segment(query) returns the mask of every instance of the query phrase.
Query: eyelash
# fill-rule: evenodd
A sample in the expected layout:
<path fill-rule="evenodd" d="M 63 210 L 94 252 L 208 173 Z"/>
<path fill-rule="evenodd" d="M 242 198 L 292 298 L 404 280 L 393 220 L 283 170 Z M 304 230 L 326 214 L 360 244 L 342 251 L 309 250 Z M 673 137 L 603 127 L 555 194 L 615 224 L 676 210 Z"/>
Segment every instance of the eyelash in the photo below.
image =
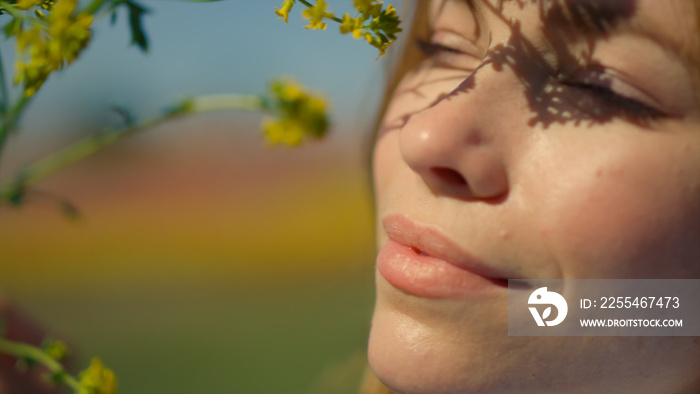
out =
<path fill-rule="evenodd" d="M 636 117 L 645 118 L 660 118 L 666 116 L 663 112 L 632 98 L 626 97 L 615 92 L 614 90 L 598 85 L 573 81 L 568 81 L 564 79 L 558 83 L 584 92 L 592 96 L 597 100 L 614 106 L 619 110 Z M 436 56 L 441 53 L 454 54 L 462 54 L 459 50 L 426 40 L 419 38 L 415 42 L 416 48 L 428 58 Z"/>
<path fill-rule="evenodd" d="M 426 40 L 419 38 L 417 38 L 415 42 L 417 49 L 426 56 L 432 56 L 438 53 L 442 52 L 453 53 L 457 54 L 461 53 L 459 50 L 452 48 Z"/>
<path fill-rule="evenodd" d="M 634 116 L 648 118 L 660 118 L 665 116 L 664 113 L 656 109 L 637 100 L 620 95 L 613 90 L 599 85 L 583 83 L 562 81 L 563 85 L 583 91 L 593 96 L 597 99 L 605 103 L 614 105 L 617 109 Z"/>

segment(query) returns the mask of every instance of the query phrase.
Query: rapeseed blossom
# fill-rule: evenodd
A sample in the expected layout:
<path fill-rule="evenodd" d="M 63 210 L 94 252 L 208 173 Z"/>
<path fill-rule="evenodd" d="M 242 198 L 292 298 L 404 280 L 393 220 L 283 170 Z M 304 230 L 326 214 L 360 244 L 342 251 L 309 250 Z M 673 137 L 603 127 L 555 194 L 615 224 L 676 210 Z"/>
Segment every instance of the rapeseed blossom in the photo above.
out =
<path fill-rule="evenodd" d="M 15 84 L 24 84 L 24 95 L 28 97 L 33 95 L 42 85 L 50 74 L 77 59 L 80 53 L 87 45 L 91 37 L 91 26 L 93 22 L 93 16 L 86 13 L 76 13 L 78 0 L 57 0 L 53 1 L 31 0 L 22 0 L 17 3 L 17 8 L 28 9 L 37 5 L 51 12 L 45 17 L 41 14 L 47 25 L 35 24 L 26 29 L 22 27 L 17 34 L 17 54 Z"/>
<path fill-rule="evenodd" d="M 289 22 L 288 21 L 288 14 L 295 2 L 294 0 L 284 0 L 284 2 L 280 8 L 279 11 L 275 6 L 275 12 L 279 17 L 284 19 L 285 23 Z"/>
<path fill-rule="evenodd" d="M 364 22 L 361 18 L 352 18 L 348 13 L 343 15 L 342 23 L 340 29 L 341 34 L 345 34 L 350 33 L 357 39 L 362 38 L 363 34 L 362 30 Z"/>
<path fill-rule="evenodd" d="M 396 34 L 402 31 L 400 27 L 400 20 L 397 15 L 396 10 L 392 5 L 388 5 L 386 9 L 382 11 L 376 11 L 377 4 L 381 7 L 381 1 L 376 4 L 367 6 L 367 13 L 362 13 L 363 22 L 369 19 L 369 24 L 364 27 L 365 32 L 364 37 L 369 44 L 377 48 L 380 52 L 379 56 L 383 55 L 388 47 L 396 40 Z M 356 7 L 358 2 L 367 2 L 371 0 L 355 0 Z"/>
<path fill-rule="evenodd" d="M 58 340 L 45 340 L 43 347 L 45 353 L 50 357 L 56 360 L 61 360 L 67 357 L 69 352 L 67 346 L 64 341 Z"/>
<path fill-rule="evenodd" d="M 302 11 L 302 15 L 305 19 L 309 19 L 309 25 L 305 28 L 325 30 L 327 25 L 323 20 L 330 20 L 340 23 L 340 30 L 341 34 L 351 33 L 354 38 L 359 39 L 363 38 L 371 45 L 377 48 L 380 52 L 379 56 L 383 55 L 388 47 L 396 40 L 396 35 L 403 30 L 399 27 L 401 22 L 393 6 L 388 4 L 385 10 L 383 1 L 377 0 L 354 0 L 353 5 L 358 12 L 354 17 L 346 13 L 339 19 L 331 12 L 327 10 L 327 4 L 325 0 L 317 0 L 315 5 L 305 0 L 298 0 L 308 8 Z M 289 13 L 297 0 L 285 0 L 279 10 L 275 7 L 275 13 L 287 22 Z"/>
<path fill-rule="evenodd" d="M 116 394 L 118 385 L 115 373 L 111 370 L 103 366 L 103 365 L 99 357 L 93 357 L 90 366 L 85 370 L 81 372 L 79 377 L 80 379 L 79 384 L 81 389 L 80 394 Z"/>
<path fill-rule="evenodd" d="M 303 11 L 302 15 L 305 19 L 309 19 L 309 25 L 305 27 L 308 29 L 321 30 L 325 30 L 327 24 L 321 21 L 325 18 L 334 16 L 332 14 L 326 13 L 327 4 L 326 4 L 325 0 L 317 0 L 316 5 L 309 8 Z"/>
<path fill-rule="evenodd" d="M 266 140 L 272 145 L 282 145 L 295 146 L 301 144 L 306 138 L 322 138 L 326 133 L 328 125 L 326 102 L 322 97 L 307 92 L 296 82 L 292 80 L 275 80 L 270 84 L 269 105 L 271 112 L 275 114 L 276 118 L 268 118 L 264 120 L 262 126 Z"/>

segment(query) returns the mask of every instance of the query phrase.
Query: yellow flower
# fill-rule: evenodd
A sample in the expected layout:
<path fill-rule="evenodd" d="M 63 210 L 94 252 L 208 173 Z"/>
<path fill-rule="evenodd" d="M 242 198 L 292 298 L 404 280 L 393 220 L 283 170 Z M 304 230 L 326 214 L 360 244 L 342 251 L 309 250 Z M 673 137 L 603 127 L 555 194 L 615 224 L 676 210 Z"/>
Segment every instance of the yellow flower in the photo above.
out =
<path fill-rule="evenodd" d="M 68 349 L 64 341 L 58 340 L 48 340 L 43 344 L 44 352 L 52 358 L 56 360 L 62 360 L 68 356 Z"/>
<path fill-rule="evenodd" d="M 44 0 L 42 1 L 41 2 L 41 7 L 46 10 L 51 10 L 51 8 L 60 0 Z"/>
<path fill-rule="evenodd" d="M 41 5 L 41 4 L 43 0 L 19 0 L 15 5 L 14 3 L 14 7 L 20 10 L 27 10 L 35 6 Z"/>
<path fill-rule="evenodd" d="M 400 27 L 401 22 L 394 7 L 390 4 L 383 10 L 383 2 L 379 0 L 354 0 L 353 6 L 359 11 L 354 18 L 347 14 L 343 15 L 342 20 L 335 17 L 332 12 L 327 12 L 326 0 L 317 0 L 316 4 L 312 5 L 307 1 L 302 1 L 308 8 L 302 11 L 303 18 L 310 20 L 305 29 L 315 29 L 325 30 L 327 25 L 323 22 L 324 18 L 340 23 L 340 34 L 346 34 L 351 33 L 356 40 L 364 37 L 369 44 L 377 48 L 380 52 L 378 57 L 384 55 L 387 49 L 396 39 L 396 34 L 402 31 Z M 281 9 L 276 10 L 277 15 L 284 18 L 286 24 L 288 12 L 296 0 L 285 0 Z"/>
<path fill-rule="evenodd" d="M 381 11 L 382 6 L 383 2 L 376 0 L 354 0 L 354 7 L 366 18 L 373 17 L 377 17 Z"/>
<path fill-rule="evenodd" d="M 275 12 L 279 17 L 284 19 L 285 23 L 289 22 L 288 21 L 288 15 L 292 7 L 295 3 L 295 0 L 284 0 L 284 1 L 282 5 L 279 10 L 275 7 Z"/>
<path fill-rule="evenodd" d="M 308 29 L 321 30 L 326 30 L 326 23 L 322 23 L 323 17 L 333 16 L 325 12 L 327 5 L 325 0 L 317 0 L 316 5 L 304 10 L 302 15 L 305 19 L 309 19 L 309 25 L 305 27 Z"/>
<path fill-rule="evenodd" d="M 278 145 L 297 146 L 303 141 L 304 133 L 304 129 L 296 122 L 286 119 L 275 120 L 272 118 L 266 118 L 263 123 L 263 128 L 265 135 L 265 139 L 272 145 Z"/>
<path fill-rule="evenodd" d="M 51 13 L 45 18 L 48 27 L 35 25 L 26 30 L 22 29 L 17 34 L 17 50 L 18 54 L 15 66 L 16 71 L 15 84 L 24 83 L 24 96 L 31 96 L 40 88 L 48 76 L 54 71 L 61 69 L 65 63 L 69 64 L 73 62 L 87 45 L 91 37 L 90 27 L 93 21 L 92 15 L 81 13 L 75 14 L 77 7 L 77 0 L 50 1 L 39 1 L 45 9 L 51 9 Z"/>
<path fill-rule="evenodd" d="M 351 32 L 354 38 L 358 39 L 362 37 L 363 19 L 360 17 L 356 18 L 352 18 L 348 13 L 343 15 L 342 23 L 340 29 L 341 34 L 346 34 Z"/>
<path fill-rule="evenodd" d="M 369 44 L 375 47 L 380 51 L 379 57 L 383 55 L 388 47 L 396 40 L 396 34 L 403 30 L 399 27 L 401 22 L 396 13 L 396 9 L 392 5 L 388 5 L 386 10 L 383 11 L 371 20 L 369 25 L 366 29 L 365 38 Z"/>
<path fill-rule="evenodd" d="M 262 127 L 266 140 L 272 145 L 280 144 L 294 146 L 301 144 L 307 138 L 320 138 L 324 136 L 328 127 L 328 121 L 326 113 L 326 104 L 323 98 L 307 92 L 296 81 L 286 80 L 276 80 L 271 84 L 269 97 L 271 110 L 277 118 L 267 118 L 262 122 Z"/>
<path fill-rule="evenodd" d="M 80 373 L 80 379 L 79 384 L 81 388 L 80 394 L 116 394 L 118 385 L 116 376 L 113 371 L 103 366 L 100 359 L 97 357 L 93 357 L 90 366 L 85 370 Z"/>

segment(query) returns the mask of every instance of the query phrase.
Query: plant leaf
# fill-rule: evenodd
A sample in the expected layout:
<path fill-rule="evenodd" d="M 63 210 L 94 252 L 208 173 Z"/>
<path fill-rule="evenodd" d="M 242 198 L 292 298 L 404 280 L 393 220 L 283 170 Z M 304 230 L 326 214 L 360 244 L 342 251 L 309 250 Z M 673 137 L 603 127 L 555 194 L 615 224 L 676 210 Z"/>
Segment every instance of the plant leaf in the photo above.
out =
<path fill-rule="evenodd" d="M 123 107 L 115 105 L 110 108 L 123 120 L 125 128 L 126 127 L 130 127 L 134 125 L 135 123 L 135 118 L 131 112 L 127 109 Z"/>
<path fill-rule="evenodd" d="M 129 21 L 132 38 L 132 44 L 136 44 L 143 52 L 148 52 L 148 39 L 144 30 L 143 31 L 142 16 L 150 12 L 150 10 L 133 1 L 129 0 L 123 3 L 128 7 L 129 15 Z"/>
<path fill-rule="evenodd" d="M 10 37 L 16 35 L 21 29 L 22 22 L 20 18 L 15 18 L 17 19 L 13 19 L 9 22 L 3 27 L 4 31 L 6 37 Z"/>

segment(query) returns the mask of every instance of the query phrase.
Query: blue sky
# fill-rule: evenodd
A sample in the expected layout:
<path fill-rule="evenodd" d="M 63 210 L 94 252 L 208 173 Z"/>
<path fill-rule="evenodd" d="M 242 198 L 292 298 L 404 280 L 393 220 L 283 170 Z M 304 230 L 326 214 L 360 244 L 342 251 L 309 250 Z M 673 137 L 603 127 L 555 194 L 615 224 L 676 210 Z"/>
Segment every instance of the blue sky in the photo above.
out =
<path fill-rule="evenodd" d="M 110 107 L 116 105 L 127 107 L 136 114 L 149 115 L 187 95 L 223 93 L 256 93 L 264 91 L 268 80 L 277 75 L 293 75 L 302 83 L 326 94 L 332 102 L 333 116 L 337 124 L 349 126 L 338 129 L 353 129 L 358 121 L 365 126 L 371 121 L 383 87 L 384 59 L 375 62 L 377 50 L 364 42 L 339 34 L 337 24 L 329 24 L 327 31 L 306 30 L 300 14 L 303 6 L 299 4 L 293 9 L 287 24 L 277 18 L 273 11 L 283 0 L 228 0 L 210 3 L 195 3 L 173 0 L 140 0 L 141 4 L 152 10 L 143 21 L 152 47 L 146 55 L 131 45 L 125 10 L 121 11 L 115 26 L 110 26 L 109 17 L 99 21 L 94 25 L 94 38 L 79 60 L 68 68 L 51 76 L 32 103 L 23 122 L 23 133 L 46 138 L 48 133 L 59 137 L 82 127 L 97 127 L 109 119 Z M 14 41 L 4 41 L 0 44 L 5 70 L 11 72 L 13 63 Z M 328 6 L 337 14 L 351 11 L 352 0 L 330 0 Z M 12 95 L 20 94 L 16 88 Z"/>

